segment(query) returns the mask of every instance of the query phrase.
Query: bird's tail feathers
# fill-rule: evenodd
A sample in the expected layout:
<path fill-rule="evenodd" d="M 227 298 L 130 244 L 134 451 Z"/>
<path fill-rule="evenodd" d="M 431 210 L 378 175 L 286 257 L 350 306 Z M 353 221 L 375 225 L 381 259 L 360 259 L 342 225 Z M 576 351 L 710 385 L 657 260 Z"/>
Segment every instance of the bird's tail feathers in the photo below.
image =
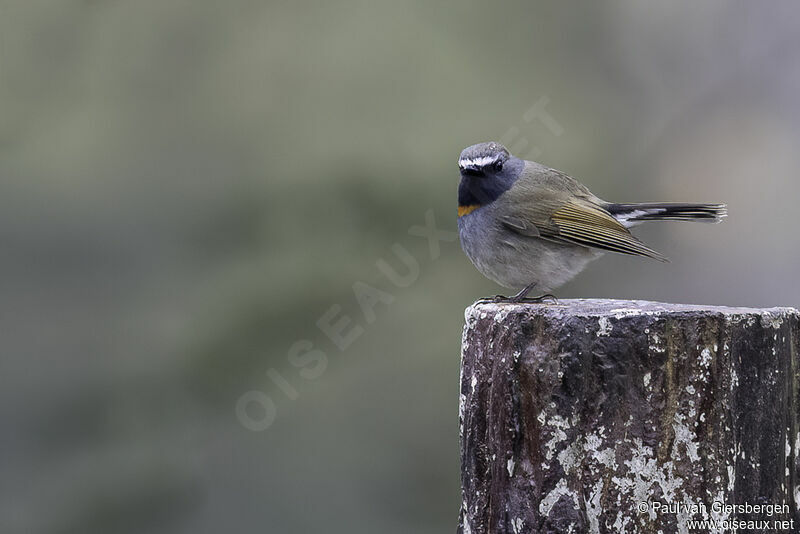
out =
<path fill-rule="evenodd" d="M 607 209 L 617 220 L 627 226 L 631 226 L 641 221 L 668 220 L 696 221 L 718 223 L 727 215 L 727 206 L 723 204 L 660 203 L 659 203 L 641 203 L 637 204 L 608 204 Z"/>

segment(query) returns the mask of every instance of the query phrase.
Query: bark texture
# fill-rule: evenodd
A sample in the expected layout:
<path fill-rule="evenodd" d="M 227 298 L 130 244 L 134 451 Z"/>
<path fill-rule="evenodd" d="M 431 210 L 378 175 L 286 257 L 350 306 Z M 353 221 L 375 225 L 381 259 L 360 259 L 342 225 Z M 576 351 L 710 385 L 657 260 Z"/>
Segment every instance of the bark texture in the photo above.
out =
<path fill-rule="evenodd" d="M 562 300 L 557 304 L 475 304 L 466 310 L 462 346 L 459 415 L 461 435 L 462 497 L 458 531 L 462 533 L 691 533 L 691 520 L 721 521 L 720 527 L 694 528 L 696 532 L 723 532 L 733 521 L 794 521 L 793 529 L 758 531 L 800 532 L 800 427 L 798 423 L 800 371 L 800 313 L 792 308 L 753 309 L 680 305 L 618 300 Z M 728 505 L 786 505 L 772 514 L 723 509 L 713 503 Z M 667 506 L 684 507 L 670 511 Z"/>

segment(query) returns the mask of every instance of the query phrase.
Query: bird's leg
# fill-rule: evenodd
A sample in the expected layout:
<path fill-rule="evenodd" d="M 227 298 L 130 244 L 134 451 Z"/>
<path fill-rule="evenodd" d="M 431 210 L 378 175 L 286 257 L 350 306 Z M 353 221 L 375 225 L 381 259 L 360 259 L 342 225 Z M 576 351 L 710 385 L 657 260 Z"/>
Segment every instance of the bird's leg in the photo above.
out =
<path fill-rule="evenodd" d="M 545 294 L 538 297 L 527 297 L 527 294 L 538 284 L 532 283 L 523 288 L 520 292 L 510 297 L 508 297 L 501 295 L 479 299 L 478 303 L 490 302 L 495 303 L 505 302 L 516 303 L 526 302 L 537 303 L 542 303 L 548 301 L 558 305 L 558 299 L 553 294 Z"/>
<path fill-rule="evenodd" d="M 525 299 L 527 294 L 535 287 L 536 283 L 531 283 L 526 286 L 520 291 L 515 295 L 507 299 L 512 302 L 521 302 Z"/>

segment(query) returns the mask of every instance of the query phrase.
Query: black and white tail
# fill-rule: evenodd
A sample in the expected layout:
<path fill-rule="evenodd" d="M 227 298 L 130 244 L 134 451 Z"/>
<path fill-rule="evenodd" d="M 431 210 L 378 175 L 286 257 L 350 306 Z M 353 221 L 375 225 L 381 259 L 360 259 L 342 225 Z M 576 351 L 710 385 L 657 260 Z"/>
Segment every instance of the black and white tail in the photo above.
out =
<path fill-rule="evenodd" d="M 606 208 L 617 220 L 627 227 L 629 227 L 644 221 L 670 220 L 695 221 L 717 223 L 728 214 L 726 204 L 700 204 L 678 203 L 641 203 L 639 204 L 609 204 Z"/>

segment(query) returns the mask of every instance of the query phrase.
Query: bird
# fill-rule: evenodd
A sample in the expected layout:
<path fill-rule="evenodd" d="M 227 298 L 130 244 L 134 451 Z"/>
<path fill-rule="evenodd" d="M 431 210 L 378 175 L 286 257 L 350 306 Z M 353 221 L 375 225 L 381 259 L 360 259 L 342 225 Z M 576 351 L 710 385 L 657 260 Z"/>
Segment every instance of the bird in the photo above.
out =
<path fill-rule="evenodd" d="M 457 226 L 462 249 L 480 273 L 501 286 L 519 292 L 509 297 L 498 295 L 484 300 L 515 302 L 556 300 L 550 292 L 572 279 L 593 260 L 608 252 L 644 257 L 666 262 L 667 258 L 632 235 L 629 228 L 642 222 L 666 220 L 720 222 L 727 214 L 727 205 L 719 203 L 611 203 L 599 198 L 581 183 L 564 173 L 536 162 L 516 158 L 502 145 L 496 142 L 485 142 L 466 147 L 457 159 L 461 178 L 458 188 Z M 544 294 L 538 297 L 527 297 L 533 289 Z"/>

